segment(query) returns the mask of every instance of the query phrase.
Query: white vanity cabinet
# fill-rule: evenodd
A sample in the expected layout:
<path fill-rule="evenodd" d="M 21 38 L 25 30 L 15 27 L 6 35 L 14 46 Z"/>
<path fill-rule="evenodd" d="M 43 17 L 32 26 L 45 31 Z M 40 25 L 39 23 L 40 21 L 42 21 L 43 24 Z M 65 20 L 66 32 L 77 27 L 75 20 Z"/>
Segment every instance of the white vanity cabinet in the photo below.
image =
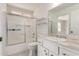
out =
<path fill-rule="evenodd" d="M 41 45 L 38 45 L 37 50 L 37 54 L 38 56 L 42 56 L 43 54 L 43 50 Z"/>
<path fill-rule="evenodd" d="M 48 39 L 44 38 L 46 39 L 42 38 L 44 39 L 37 41 L 39 42 L 38 49 L 38 56 L 78 56 L 79 54 L 79 47 L 77 43 L 77 45 L 75 44 L 74 46 L 73 42 L 71 45 L 69 41 L 69 45 L 67 41 L 57 41 L 53 39 Z M 58 39 L 60 39 L 59 37 Z M 72 46 L 72 44 L 73 44 L 73 45 Z"/>
<path fill-rule="evenodd" d="M 37 47 L 37 54 L 38 56 L 42 56 L 43 55 L 43 51 L 42 47 L 43 49 L 42 44 L 42 39 L 38 39 L 37 42 L 39 43 Z"/>
<path fill-rule="evenodd" d="M 43 39 L 39 39 L 37 40 L 39 44 L 38 43 L 37 52 L 38 56 L 48 56 L 49 54 L 48 55 L 49 52 L 47 51 L 49 50 L 44 47 L 43 46 Z"/>
<path fill-rule="evenodd" d="M 58 54 L 58 45 L 57 41 L 53 41 L 49 39 L 45 39 L 47 38 L 41 40 L 40 38 L 38 41 L 39 42 L 38 47 L 38 56 L 57 56 Z"/>
<path fill-rule="evenodd" d="M 49 51 L 49 56 L 57 56 L 57 54 L 51 51 Z"/>
<path fill-rule="evenodd" d="M 49 54 L 49 50 L 47 48 L 43 47 L 42 50 L 43 48 L 43 56 L 48 56 Z"/>
<path fill-rule="evenodd" d="M 58 43 L 54 41 L 48 40 L 43 40 L 43 46 L 49 50 L 49 56 L 54 55 L 58 55 Z"/>
<path fill-rule="evenodd" d="M 63 56 L 78 56 L 79 54 L 77 53 L 75 53 L 79 51 L 77 51 L 75 52 L 73 49 L 70 49 L 66 47 L 61 46 L 63 47 L 60 47 L 60 54 L 58 55 Z"/>
<path fill-rule="evenodd" d="M 49 54 L 48 53 L 48 49 L 47 49 L 40 45 L 38 45 L 38 56 L 48 56 Z"/>

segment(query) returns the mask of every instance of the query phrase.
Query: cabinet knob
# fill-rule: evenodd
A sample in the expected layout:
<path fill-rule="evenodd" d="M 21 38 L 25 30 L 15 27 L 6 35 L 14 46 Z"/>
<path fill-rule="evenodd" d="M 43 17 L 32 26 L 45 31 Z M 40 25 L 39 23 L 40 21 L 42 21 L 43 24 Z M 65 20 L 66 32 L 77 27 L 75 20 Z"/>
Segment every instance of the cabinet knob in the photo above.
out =
<path fill-rule="evenodd" d="M 67 54 L 63 53 L 64 56 Z"/>
<path fill-rule="evenodd" d="M 44 54 L 47 55 L 47 53 Z"/>
<path fill-rule="evenodd" d="M 46 50 L 43 51 L 46 52 Z"/>
<path fill-rule="evenodd" d="M 52 53 L 51 56 L 54 56 Z"/>

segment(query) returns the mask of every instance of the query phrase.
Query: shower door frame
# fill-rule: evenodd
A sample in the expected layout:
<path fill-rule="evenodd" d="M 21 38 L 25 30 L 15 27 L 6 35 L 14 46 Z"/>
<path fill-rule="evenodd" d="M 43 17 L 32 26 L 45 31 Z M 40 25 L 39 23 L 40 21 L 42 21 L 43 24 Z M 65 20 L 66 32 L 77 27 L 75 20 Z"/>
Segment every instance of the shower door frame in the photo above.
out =
<path fill-rule="evenodd" d="M 12 44 L 8 44 L 8 20 L 6 15 L 6 46 L 10 46 L 19 44 L 26 43 L 26 35 L 25 26 L 25 22 L 24 25 L 24 42 L 21 42 Z M 22 16 L 10 13 L 5 14 L 7 15 L 11 15 L 16 16 L 23 17 L 25 16 Z M 26 16 L 25 18 L 27 19 Z"/>

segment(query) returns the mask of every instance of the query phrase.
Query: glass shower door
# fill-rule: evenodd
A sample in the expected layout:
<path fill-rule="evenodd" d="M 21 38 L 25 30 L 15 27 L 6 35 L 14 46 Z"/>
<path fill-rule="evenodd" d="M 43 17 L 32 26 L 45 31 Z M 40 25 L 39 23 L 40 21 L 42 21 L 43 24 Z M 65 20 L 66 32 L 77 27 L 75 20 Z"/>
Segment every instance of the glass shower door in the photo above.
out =
<path fill-rule="evenodd" d="M 7 34 L 8 34 L 7 37 L 7 44 L 10 45 L 17 44 L 21 43 L 26 42 L 25 35 L 25 25 L 24 27 L 25 23 L 25 18 L 23 17 L 18 16 L 14 15 L 7 15 L 7 25 L 8 23 L 7 27 L 7 31 L 8 29 Z"/>

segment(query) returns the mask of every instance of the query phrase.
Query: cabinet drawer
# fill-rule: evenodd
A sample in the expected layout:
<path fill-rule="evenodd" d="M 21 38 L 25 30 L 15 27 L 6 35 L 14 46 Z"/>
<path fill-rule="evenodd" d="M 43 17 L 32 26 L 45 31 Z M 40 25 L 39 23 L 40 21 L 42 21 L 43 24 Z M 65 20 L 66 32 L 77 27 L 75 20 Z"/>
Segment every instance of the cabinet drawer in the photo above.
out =
<path fill-rule="evenodd" d="M 38 56 L 48 56 L 48 50 L 42 46 L 38 45 Z"/>
<path fill-rule="evenodd" d="M 60 55 L 63 56 L 77 56 L 77 54 L 73 52 L 70 50 L 70 51 L 66 49 L 62 48 L 60 48 Z"/>
<path fill-rule="evenodd" d="M 58 44 L 56 42 L 52 42 L 47 40 L 43 40 L 43 46 L 49 50 L 57 54 L 58 54 Z"/>
<path fill-rule="evenodd" d="M 43 52 L 42 46 L 38 45 L 37 50 L 37 54 L 38 56 L 42 56 Z"/>
<path fill-rule="evenodd" d="M 57 56 L 57 54 L 53 53 L 55 52 L 49 51 L 49 56 Z"/>
<path fill-rule="evenodd" d="M 43 47 L 43 52 L 44 56 L 48 56 L 49 54 L 47 53 L 49 53 L 48 49 L 47 49 Z"/>

